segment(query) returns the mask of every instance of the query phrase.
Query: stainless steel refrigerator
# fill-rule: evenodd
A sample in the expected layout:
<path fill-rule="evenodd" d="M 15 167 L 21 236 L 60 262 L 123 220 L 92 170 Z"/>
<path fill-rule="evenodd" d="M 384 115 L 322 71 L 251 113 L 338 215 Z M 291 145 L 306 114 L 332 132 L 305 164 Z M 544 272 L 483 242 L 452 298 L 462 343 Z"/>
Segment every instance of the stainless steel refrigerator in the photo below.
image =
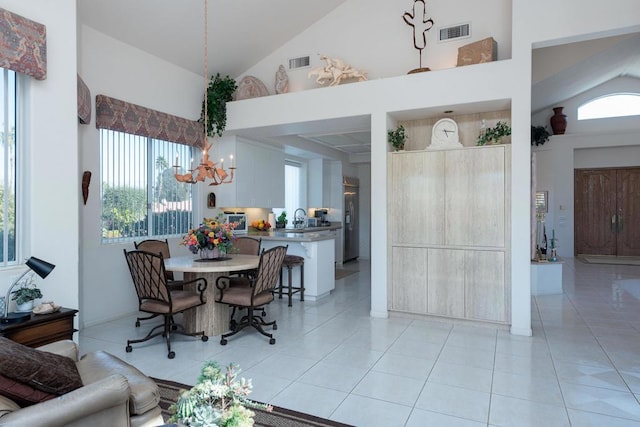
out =
<path fill-rule="evenodd" d="M 358 221 L 359 198 L 358 194 L 359 188 L 359 182 L 358 178 L 350 177 L 343 177 L 344 199 L 344 241 L 343 262 L 345 262 L 358 259 L 359 253 L 359 219 Z"/>

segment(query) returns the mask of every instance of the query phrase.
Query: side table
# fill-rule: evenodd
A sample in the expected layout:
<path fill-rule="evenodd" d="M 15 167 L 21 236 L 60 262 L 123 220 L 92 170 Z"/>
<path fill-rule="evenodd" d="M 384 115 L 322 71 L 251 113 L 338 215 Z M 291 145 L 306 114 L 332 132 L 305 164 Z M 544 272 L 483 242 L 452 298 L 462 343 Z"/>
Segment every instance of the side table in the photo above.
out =
<path fill-rule="evenodd" d="M 74 318 L 78 310 L 65 308 L 61 308 L 59 311 L 48 314 L 32 314 L 29 320 L 14 324 L 0 325 L 0 336 L 7 338 L 30 347 L 36 347 L 61 340 L 73 338 L 73 333 L 77 331 L 74 327 Z"/>

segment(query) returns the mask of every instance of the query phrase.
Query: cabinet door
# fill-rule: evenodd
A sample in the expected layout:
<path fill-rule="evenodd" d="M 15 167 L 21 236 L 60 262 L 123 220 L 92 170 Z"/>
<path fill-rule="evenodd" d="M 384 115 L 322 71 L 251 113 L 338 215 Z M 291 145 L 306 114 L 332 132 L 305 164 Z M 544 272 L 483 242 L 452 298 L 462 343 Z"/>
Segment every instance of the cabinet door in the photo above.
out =
<path fill-rule="evenodd" d="M 445 167 L 446 196 L 445 201 L 445 245 L 505 247 L 505 195 L 506 185 L 505 160 L 505 147 L 496 147 L 485 147 L 474 149 L 450 150 L 446 152 Z"/>
<path fill-rule="evenodd" d="M 466 250 L 465 255 L 465 318 L 501 322 L 507 322 L 507 304 L 509 300 L 505 278 L 505 255 L 503 251 L 484 251 Z"/>
<path fill-rule="evenodd" d="M 391 243 L 420 244 L 443 244 L 444 206 L 444 152 L 408 152 L 404 153 L 391 154 L 391 176 L 388 193 L 391 212 L 390 219 Z"/>
<path fill-rule="evenodd" d="M 427 248 L 392 247 L 392 275 L 391 298 L 391 309 L 393 310 L 423 314 L 427 313 Z"/>
<path fill-rule="evenodd" d="M 431 314 L 454 317 L 464 317 L 465 313 L 464 296 L 465 298 L 465 251 L 461 250 L 437 249 L 428 249 L 428 312 Z"/>

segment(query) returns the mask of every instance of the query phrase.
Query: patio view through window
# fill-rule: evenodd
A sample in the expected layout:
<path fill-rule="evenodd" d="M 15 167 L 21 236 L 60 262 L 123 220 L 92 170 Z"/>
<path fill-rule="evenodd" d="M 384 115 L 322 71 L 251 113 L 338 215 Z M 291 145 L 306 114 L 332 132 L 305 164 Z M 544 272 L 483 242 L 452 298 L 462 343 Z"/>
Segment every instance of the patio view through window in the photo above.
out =
<path fill-rule="evenodd" d="M 182 159 L 182 163 L 186 163 L 193 158 L 192 148 L 185 145 L 109 130 L 101 129 L 100 133 L 101 147 L 101 189 L 102 211 L 101 222 L 103 243 L 122 241 L 143 238 L 180 235 L 185 234 L 192 225 L 192 185 L 178 182 L 174 179 L 174 159 Z"/>
<path fill-rule="evenodd" d="M 0 254 L 0 266 L 6 266 L 16 263 L 16 244 L 17 240 L 16 225 L 16 177 L 16 100 L 17 96 L 16 83 L 16 72 L 0 68 L 0 96 L 3 102 L 0 108 L 1 123 L 0 138 L 1 147 L 0 152 L 0 243 L 2 247 Z"/>

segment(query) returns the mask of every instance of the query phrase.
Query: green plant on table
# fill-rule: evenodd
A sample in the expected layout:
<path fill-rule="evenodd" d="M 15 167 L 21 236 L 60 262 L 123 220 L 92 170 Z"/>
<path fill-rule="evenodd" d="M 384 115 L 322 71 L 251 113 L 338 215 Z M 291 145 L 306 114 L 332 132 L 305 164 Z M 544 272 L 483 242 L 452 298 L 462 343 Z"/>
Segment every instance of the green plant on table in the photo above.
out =
<path fill-rule="evenodd" d="M 276 222 L 281 223 L 286 223 L 287 221 L 286 215 L 286 211 L 282 211 L 282 212 L 277 218 Z"/>
<path fill-rule="evenodd" d="M 498 121 L 495 127 L 491 128 L 487 128 L 485 132 L 480 135 L 476 143 L 477 146 L 490 145 L 494 144 L 498 144 L 501 138 L 511 135 L 511 127 L 507 123 L 502 121 Z"/>
<path fill-rule="evenodd" d="M 12 293 L 13 295 L 11 299 L 16 301 L 16 304 L 20 305 L 33 300 L 38 299 L 43 297 L 40 289 L 35 286 L 35 281 L 33 275 L 30 275 L 23 285 Z"/>
<path fill-rule="evenodd" d="M 254 425 L 254 412 L 247 407 L 261 408 L 269 411 L 273 410 L 271 406 L 258 403 L 246 398 L 252 389 L 251 380 L 237 379 L 240 370 L 237 365 L 231 363 L 223 374 L 216 361 L 206 361 L 196 384 L 191 390 L 182 391 L 176 403 L 169 408 L 172 415 L 169 422 L 178 422 L 185 426 L 198 427 L 218 426 L 223 427 L 249 427 Z"/>

